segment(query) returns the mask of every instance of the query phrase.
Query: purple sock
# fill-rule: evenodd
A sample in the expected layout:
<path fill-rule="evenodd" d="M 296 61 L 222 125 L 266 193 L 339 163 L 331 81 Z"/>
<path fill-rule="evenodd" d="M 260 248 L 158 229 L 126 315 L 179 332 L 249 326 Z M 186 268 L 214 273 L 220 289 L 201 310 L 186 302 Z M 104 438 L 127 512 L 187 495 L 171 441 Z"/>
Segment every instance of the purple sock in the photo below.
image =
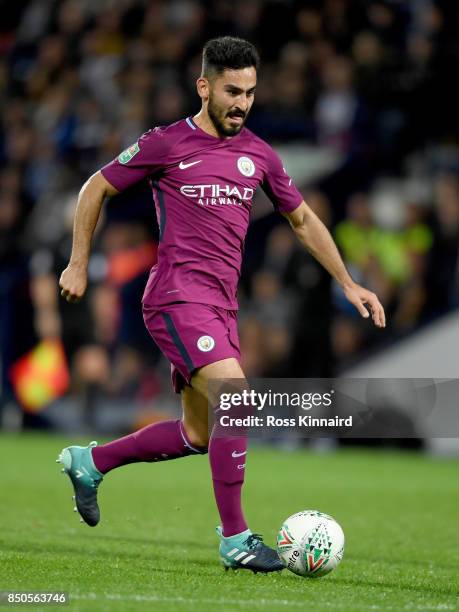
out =
<path fill-rule="evenodd" d="M 241 500 L 241 491 L 244 480 L 247 443 L 247 437 L 219 436 L 215 435 L 215 425 L 209 444 L 209 458 L 212 474 L 214 493 L 221 520 L 223 535 L 227 537 L 247 530 L 247 525 L 242 511 Z"/>
<path fill-rule="evenodd" d="M 131 434 L 103 445 L 94 447 L 91 452 L 95 466 L 103 474 L 123 465 L 139 462 L 149 462 L 169 460 L 193 454 L 202 454 L 206 452 L 206 448 L 195 448 L 189 443 L 181 421 L 177 420 L 174 421 L 165 421 L 149 425 Z"/>

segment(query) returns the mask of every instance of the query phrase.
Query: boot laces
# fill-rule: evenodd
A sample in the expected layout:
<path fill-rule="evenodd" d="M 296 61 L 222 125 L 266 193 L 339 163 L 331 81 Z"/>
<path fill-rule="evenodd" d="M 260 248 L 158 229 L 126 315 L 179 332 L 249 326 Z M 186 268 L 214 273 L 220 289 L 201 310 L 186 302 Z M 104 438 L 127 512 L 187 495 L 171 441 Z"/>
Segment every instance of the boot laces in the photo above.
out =
<path fill-rule="evenodd" d="M 255 548 L 258 544 L 263 543 L 263 539 L 262 535 L 254 533 L 248 536 L 248 537 L 244 542 L 248 547 L 251 550 Z"/>

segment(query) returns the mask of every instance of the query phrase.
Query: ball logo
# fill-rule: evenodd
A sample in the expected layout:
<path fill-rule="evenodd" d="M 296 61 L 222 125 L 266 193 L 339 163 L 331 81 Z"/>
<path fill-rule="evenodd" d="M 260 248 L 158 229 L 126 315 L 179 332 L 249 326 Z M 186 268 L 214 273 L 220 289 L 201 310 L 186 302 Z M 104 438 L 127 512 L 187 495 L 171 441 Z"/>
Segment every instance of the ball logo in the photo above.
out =
<path fill-rule="evenodd" d="M 298 550 L 294 550 L 292 554 L 290 555 L 289 560 L 287 565 L 288 569 L 290 569 L 294 566 L 298 559 L 300 555 L 300 553 Z"/>
<path fill-rule="evenodd" d="M 202 351 L 203 352 L 208 352 L 212 350 L 214 348 L 215 344 L 215 340 L 210 336 L 206 335 L 207 336 L 202 336 L 198 339 L 197 344 L 198 349 Z"/>
<path fill-rule="evenodd" d="M 249 158 L 244 156 L 237 159 L 237 166 L 239 171 L 245 176 L 250 177 L 254 175 L 255 171 L 255 163 Z"/>

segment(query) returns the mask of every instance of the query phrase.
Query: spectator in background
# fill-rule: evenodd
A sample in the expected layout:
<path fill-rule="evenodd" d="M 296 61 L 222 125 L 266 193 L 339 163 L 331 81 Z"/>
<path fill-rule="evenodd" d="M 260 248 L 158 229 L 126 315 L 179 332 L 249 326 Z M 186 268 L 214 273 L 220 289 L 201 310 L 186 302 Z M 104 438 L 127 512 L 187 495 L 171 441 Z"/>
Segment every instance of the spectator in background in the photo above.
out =
<path fill-rule="evenodd" d="M 295 298 L 291 293 L 282 286 L 280 277 L 274 270 L 266 269 L 261 269 L 253 276 L 251 298 L 247 310 L 247 314 L 258 321 L 261 327 L 263 335 L 261 349 L 263 357 L 263 365 L 262 372 L 264 376 L 288 376 L 288 358 L 292 340 L 291 335 Z"/>
<path fill-rule="evenodd" d="M 348 203 L 346 219 L 338 224 L 335 229 L 335 239 L 355 278 L 371 287 L 381 295 L 391 315 L 391 332 L 399 335 L 412 329 L 420 323 L 426 311 L 427 289 L 426 281 L 428 256 L 432 247 L 432 234 L 426 222 L 423 208 L 413 203 L 406 205 L 403 223 L 399 230 L 379 227 L 375 223 L 368 197 L 360 193 L 351 197 Z M 370 344 L 374 335 L 364 330 L 360 324 L 336 293 L 336 303 L 341 314 L 335 327 L 334 340 L 335 348 L 339 355 L 349 357 Z"/>
<path fill-rule="evenodd" d="M 322 81 L 322 87 L 317 99 L 314 112 L 317 129 L 317 140 L 320 145 L 327 146 L 345 153 L 351 152 L 358 147 L 358 141 L 357 125 L 361 111 L 359 107 L 360 103 L 353 85 L 353 67 L 349 59 L 344 56 L 334 56 L 327 61 L 323 68 L 321 77 Z"/>
<path fill-rule="evenodd" d="M 400 230 L 379 227 L 375 224 L 367 195 L 359 193 L 352 196 L 348 203 L 346 219 L 335 227 L 335 236 L 338 244 L 344 255 L 345 259 L 351 266 L 357 278 L 364 279 L 379 290 L 388 304 L 392 301 L 398 287 L 409 281 L 421 265 L 416 260 L 416 256 L 423 256 L 431 249 L 432 240 L 431 233 L 425 223 L 422 209 L 414 204 L 407 205 L 404 222 Z"/>
<path fill-rule="evenodd" d="M 3 391 L 2 396 L 3 401 L 11 395 L 11 389 L 9 371 L 13 362 L 33 346 L 35 336 L 32 324 L 33 314 L 29 285 L 30 279 L 28 268 L 28 252 L 21 240 L 21 232 L 27 215 L 25 199 L 22 199 L 19 181 L 20 173 L 16 167 L 10 167 L 1 171 L 0 178 L 0 341 L 1 357 L 0 361 Z"/>
<path fill-rule="evenodd" d="M 434 218 L 433 245 L 428 274 L 428 283 L 429 291 L 428 302 L 430 314 L 441 313 L 459 304 L 459 178 L 455 175 L 448 174 L 439 176 L 435 182 L 434 199 Z"/>
<path fill-rule="evenodd" d="M 343 55 L 334 55 L 325 61 L 322 67 L 320 77 L 321 87 L 315 103 L 314 114 L 317 140 L 318 144 L 341 154 L 342 162 L 339 168 L 322 182 L 320 187 L 333 202 L 339 202 L 338 208 L 335 212 L 335 221 L 343 217 L 344 203 L 352 192 L 368 188 L 371 178 L 372 144 L 373 127 L 365 103 L 359 96 L 354 81 L 354 68 L 350 59 Z"/>
<path fill-rule="evenodd" d="M 294 324 L 292 330 L 292 347 L 288 367 L 289 375 L 293 377 L 333 377 L 334 366 L 331 352 L 330 329 L 332 317 L 332 308 L 330 290 L 331 278 L 315 259 L 299 248 L 294 248 L 286 261 L 284 276 L 285 284 L 293 294 L 297 296 Z M 305 200 L 311 208 L 325 225 L 330 228 L 331 218 L 331 213 L 329 201 L 323 193 L 316 191 L 305 192 Z"/>
<path fill-rule="evenodd" d="M 399 288 L 396 308 L 394 312 L 394 325 L 399 333 L 404 333 L 414 328 L 421 322 L 426 310 L 427 296 L 427 264 L 433 241 L 432 233 L 426 222 L 424 208 L 414 203 L 408 203 L 406 207 L 406 214 L 405 223 L 401 233 L 401 237 L 404 256 L 406 260 L 407 270 L 406 276 Z"/>

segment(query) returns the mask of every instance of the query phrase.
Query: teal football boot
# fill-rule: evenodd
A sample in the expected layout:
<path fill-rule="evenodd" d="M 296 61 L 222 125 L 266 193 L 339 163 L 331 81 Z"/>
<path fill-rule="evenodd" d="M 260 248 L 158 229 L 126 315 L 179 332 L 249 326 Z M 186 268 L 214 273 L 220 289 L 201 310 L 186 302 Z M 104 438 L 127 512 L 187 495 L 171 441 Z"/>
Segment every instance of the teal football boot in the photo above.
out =
<path fill-rule="evenodd" d="M 223 537 L 221 527 L 217 527 L 217 533 L 221 540 L 219 552 L 221 560 L 224 566 L 225 570 L 249 569 L 256 573 L 260 572 L 265 573 L 283 570 L 285 567 L 275 550 L 265 545 L 261 535 L 253 533 L 248 529 L 242 533 L 227 537 Z"/>
<path fill-rule="evenodd" d="M 100 513 L 97 501 L 97 493 L 98 487 L 103 479 L 103 475 L 98 471 L 93 462 L 91 449 L 98 444 L 92 441 L 87 447 L 75 446 L 70 446 L 63 449 L 56 461 L 64 466 L 61 471 L 69 476 L 73 486 L 75 494 L 73 498 L 76 504 L 74 511 L 79 513 L 81 517 L 80 521 L 85 522 L 90 526 L 96 526 L 100 519 Z"/>

